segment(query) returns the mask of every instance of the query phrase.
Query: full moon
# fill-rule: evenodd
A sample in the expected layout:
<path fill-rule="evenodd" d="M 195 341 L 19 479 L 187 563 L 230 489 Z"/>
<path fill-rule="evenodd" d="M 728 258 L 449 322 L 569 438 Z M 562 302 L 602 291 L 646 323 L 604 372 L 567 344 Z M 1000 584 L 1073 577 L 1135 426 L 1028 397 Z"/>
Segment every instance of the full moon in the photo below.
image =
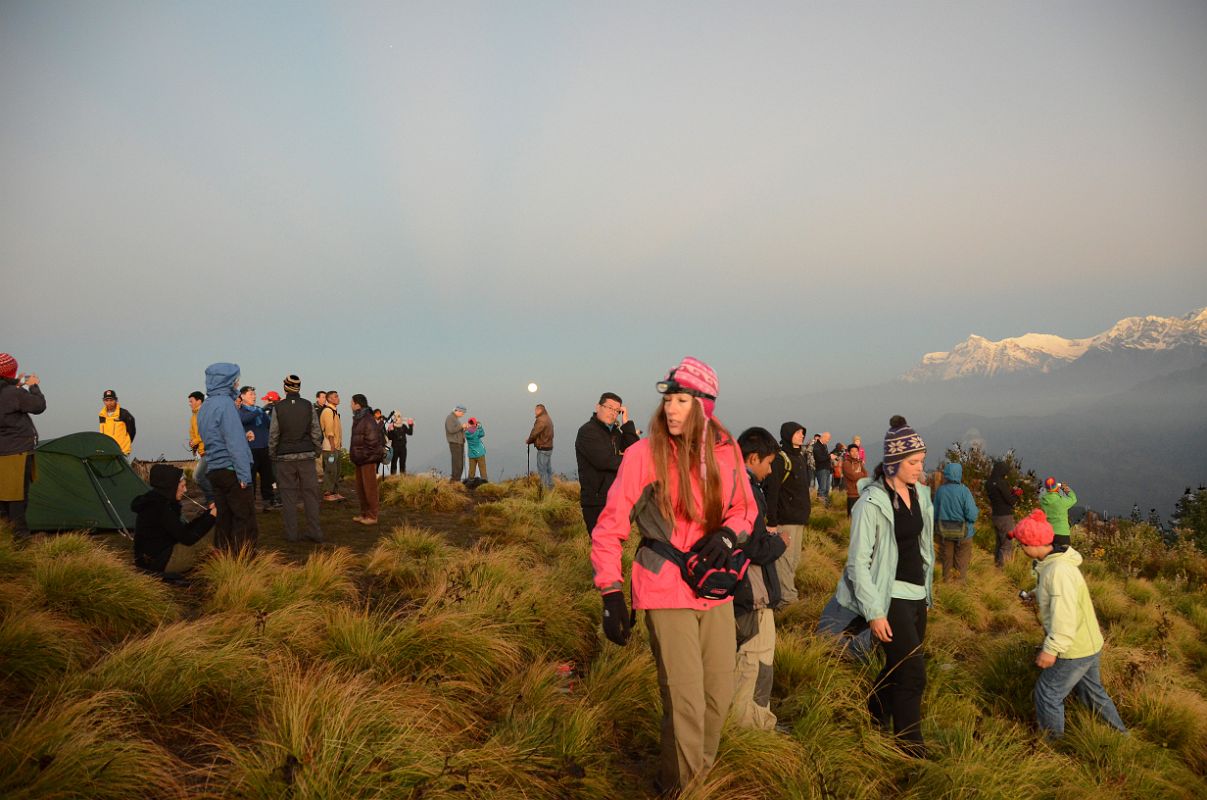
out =
<path fill-rule="evenodd" d="M 538 389 L 538 385 L 535 383 L 528 383 L 527 389 L 529 393 L 535 393 Z"/>

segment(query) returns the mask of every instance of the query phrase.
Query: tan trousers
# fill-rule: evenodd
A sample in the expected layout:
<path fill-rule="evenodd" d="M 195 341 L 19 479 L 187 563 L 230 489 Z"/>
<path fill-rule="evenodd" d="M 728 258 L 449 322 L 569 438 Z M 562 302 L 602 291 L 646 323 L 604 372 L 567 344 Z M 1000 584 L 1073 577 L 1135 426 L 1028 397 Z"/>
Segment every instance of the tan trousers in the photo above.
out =
<path fill-rule="evenodd" d="M 773 611 L 769 609 L 761 609 L 756 612 L 758 619 L 758 633 L 743 644 L 738 651 L 735 675 L 735 693 L 732 712 L 734 723 L 741 727 L 767 731 L 774 731 L 777 719 L 769 707 L 772 687 L 775 640 L 775 628 Z"/>
<path fill-rule="evenodd" d="M 469 458 L 469 466 L 468 477 L 472 479 L 475 475 L 475 472 L 478 472 L 483 480 L 488 480 L 486 462 L 486 456 Z"/>
<path fill-rule="evenodd" d="M 778 575 L 780 579 L 782 599 L 786 603 L 797 602 L 798 594 L 795 583 L 795 576 L 800 560 L 805 529 L 804 525 L 780 525 L 778 529 L 780 534 L 785 540 L 787 544 L 785 552 L 776 562 Z"/>
<path fill-rule="evenodd" d="M 192 545 L 186 545 L 178 543 L 174 545 L 170 558 L 164 570 L 165 573 L 182 574 L 193 568 L 200 557 L 214 548 L 215 535 L 213 529 Z"/>
<path fill-rule="evenodd" d="M 734 693 L 734 654 L 736 650 L 736 634 L 732 603 L 725 603 L 707 611 L 688 609 L 653 609 L 645 612 L 651 648 L 657 666 L 663 711 L 662 717 L 660 778 L 664 788 L 685 788 L 704 777 L 715 762 L 722 730 Z"/>

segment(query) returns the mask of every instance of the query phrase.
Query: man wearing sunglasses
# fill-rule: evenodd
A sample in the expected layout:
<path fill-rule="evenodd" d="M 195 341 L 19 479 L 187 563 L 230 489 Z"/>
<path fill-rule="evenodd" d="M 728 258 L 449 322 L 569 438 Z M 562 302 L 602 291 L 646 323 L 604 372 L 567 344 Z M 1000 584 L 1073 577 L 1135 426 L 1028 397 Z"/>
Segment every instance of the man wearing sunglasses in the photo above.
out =
<path fill-rule="evenodd" d="M 606 503 L 608 491 L 615 479 L 625 449 L 638 440 L 639 436 L 620 397 L 613 392 L 605 392 L 600 398 L 593 415 L 578 431 L 575 446 L 580 486 L 580 501 L 588 535 L 592 531 Z"/>

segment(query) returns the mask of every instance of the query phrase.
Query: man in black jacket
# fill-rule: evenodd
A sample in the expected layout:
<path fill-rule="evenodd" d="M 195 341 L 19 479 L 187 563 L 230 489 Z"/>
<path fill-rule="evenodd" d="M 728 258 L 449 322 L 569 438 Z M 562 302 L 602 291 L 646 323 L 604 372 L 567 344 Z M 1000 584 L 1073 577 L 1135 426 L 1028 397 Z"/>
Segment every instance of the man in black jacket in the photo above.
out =
<path fill-rule="evenodd" d="M 606 391 L 600 398 L 593 415 L 577 432 L 575 447 L 580 487 L 580 501 L 588 535 L 592 531 L 606 503 L 607 494 L 615 478 L 625 450 L 639 439 L 635 424 L 630 420 L 620 396 Z"/>
<path fill-rule="evenodd" d="M 828 447 L 831 436 L 829 432 L 825 432 L 819 435 L 815 435 L 812 446 L 815 475 L 818 497 L 827 509 L 830 505 L 830 494 L 832 474 L 832 462 Z"/>
<path fill-rule="evenodd" d="M 213 547 L 213 528 L 217 513 L 215 505 L 210 504 L 208 513 L 203 513 L 187 523 L 182 520 L 180 503 L 186 488 L 183 470 L 169 464 L 155 464 L 150 468 L 149 479 L 150 491 L 133 499 L 130 508 L 137 513 L 134 540 L 134 566 L 147 571 L 167 575 L 178 575 L 192 568 L 199 556 Z"/>
<path fill-rule="evenodd" d="M 795 602 L 798 598 L 795 582 L 795 574 L 800 558 L 805 527 L 809 521 L 811 510 L 808 463 L 804 448 L 805 427 L 795 422 L 785 422 L 781 427 L 781 451 L 772 464 L 772 471 L 764 483 L 767 505 L 767 526 L 770 531 L 779 533 L 787 544 L 786 552 L 778 561 L 783 598 L 786 603 Z"/>
<path fill-rule="evenodd" d="M 270 425 L 268 451 L 273 462 L 282 509 L 282 522 L 286 541 L 297 541 L 297 502 L 302 501 L 307 521 L 307 539 L 315 543 L 324 540 L 319 520 L 320 492 L 315 460 L 322 448 L 322 435 L 316 409 L 309 401 L 300 397 L 300 377 L 290 374 L 284 380 L 285 397 L 275 403 Z"/>

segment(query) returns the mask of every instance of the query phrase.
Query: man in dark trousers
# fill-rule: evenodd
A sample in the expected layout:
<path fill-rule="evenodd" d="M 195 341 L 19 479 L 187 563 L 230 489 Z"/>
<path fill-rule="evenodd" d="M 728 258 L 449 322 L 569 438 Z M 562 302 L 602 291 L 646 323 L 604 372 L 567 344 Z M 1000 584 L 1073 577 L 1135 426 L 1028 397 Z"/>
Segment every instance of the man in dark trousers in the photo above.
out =
<path fill-rule="evenodd" d="M 830 505 L 830 492 L 833 466 L 828 447 L 831 436 L 829 432 L 824 432 L 819 435 L 815 435 L 812 446 L 813 458 L 818 497 L 827 509 Z"/>
<path fill-rule="evenodd" d="M 207 397 L 198 412 L 198 429 L 205 446 L 208 476 L 214 491 L 217 514 L 215 541 L 217 547 L 233 554 L 245 548 L 254 552 L 258 534 L 252 481 L 252 454 L 235 404 L 240 374 L 238 364 L 219 362 L 208 366 L 205 372 Z"/>
<path fill-rule="evenodd" d="M 282 519 L 285 538 L 289 541 L 297 541 L 297 502 L 303 503 L 307 526 L 306 539 L 321 543 L 323 536 L 319 521 L 320 491 L 315 459 L 321 451 L 323 438 L 316 408 L 308 401 L 300 397 L 300 377 L 291 374 L 284 379 L 285 397 L 275 403 L 268 440 L 269 453 L 273 461 L 282 507 Z"/>
<path fill-rule="evenodd" d="M 390 474 L 394 475 L 399 471 L 406 474 L 407 450 L 407 437 L 414 434 L 414 418 L 403 419 L 396 411 L 387 424 L 386 429 L 392 452 L 390 462 Z"/>
<path fill-rule="evenodd" d="M 785 422 L 781 427 L 781 451 L 773 463 L 771 472 L 763 484 L 767 505 L 766 520 L 768 531 L 779 533 L 786 543 L 786 553 L 778 560 L 783 601 L 787 604 L 799 599 L 795 583 L 795 572 L 800 559 L 804 532 L 811 514 L 808 466 L 805 443 L 806 428 L 796 422 Z"/>
<path fill-rule="evenodd" d="M 630 419 L 619 395 L 606 391 L 600 398 L 593 415 L 577 432 L 575 448 L 580 486 L 580 501 L 588 535 L 592 531 L 606 503 L 607 495 L 619 468 L 624 451 L 639 439 L 635 425 Z"/>

